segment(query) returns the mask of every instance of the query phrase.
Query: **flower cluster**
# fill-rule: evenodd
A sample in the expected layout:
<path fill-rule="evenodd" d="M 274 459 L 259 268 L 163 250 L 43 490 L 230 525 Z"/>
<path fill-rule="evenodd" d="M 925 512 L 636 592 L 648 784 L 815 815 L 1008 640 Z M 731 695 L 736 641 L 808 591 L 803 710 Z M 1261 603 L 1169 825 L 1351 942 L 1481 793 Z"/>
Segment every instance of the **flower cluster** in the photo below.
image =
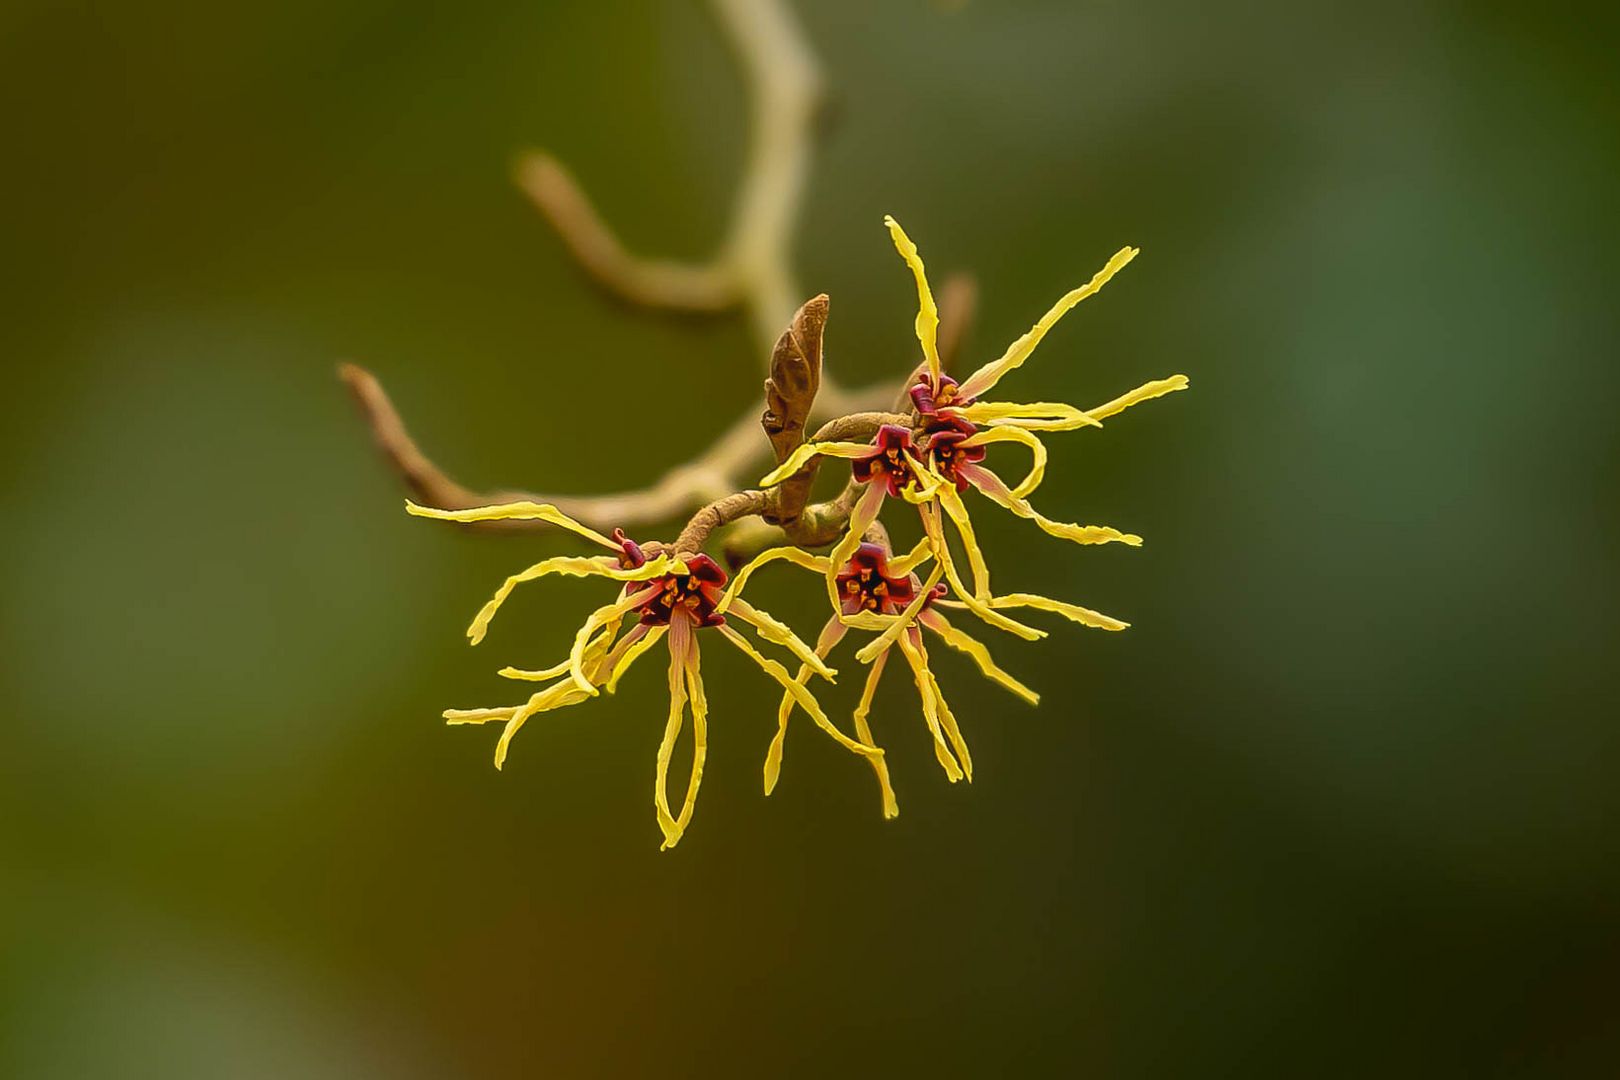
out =
<path fill-rule="evenodd" d="M 912 412 L 881 416 L 854 440 L 804 441 L 761 481 L 763 491 L 745 492 L 704 509 L 715 522 L 764 512 L 774 488 L 826 458 L 848 459 L 851 479 L 840 507 L 848 522 L 826 555 L 795 543 L 765 549 L 731 577 L 699 548 L 708 531 L 688 528 L 674 545 L 634 543 L 619 530 L 605 536 L 543 503 L 518 502 L 461 511 L 407 505 L 415 515 L 459 522 L 526 520 L 553 523 L 607 550 L 603 556 L 549 558 L 509 578 L 474 619 L 467 636 L 478 644 L 495 613 L 518 584 L 550 574 L 605 578 L 616 584 L 616 598 L 592 611 L 577 631 L 568 658 L 544 670 L 502 669 L 506 678 L 544 684 L 525 702 L 511 707 L 446 711 L 449 723 L 503 723 L 494 763 L 503 765 L 512 738 L 531 716 L 612 693 L 635 660 L 661 640 L 668 644 L 669 713 L 657 754 L 654 806 L 666 849 L 678 843 L 691 818 L 706 755 L 708 708 L 700 666 L 700 641 L 707 631 L 744 653 L 782 688 L 776 727 L 763 764 L 766 795 L 778 784 L 789 718 L 802 708 L 822 731 L 868 762 L 877 777 L 886 818 L 899 812 L 884 753 L 876 744 L 869 718 L 874 694 L 891 652 L 898 650 L 913 679 L 936 758 L 950 780 L 972 779 L 972 756 L 931 663 L 927 636 L 967 655 L 985 677 L 1033 705 L 1039 696 L 997 664 L 984 644 L 950 622 L 946 611 L 965 612 L 995 629 L 1029 640 L 1046 634 L 1007 613 L 1029 609 L 1055 614 L 1088 627 L 1118 631 L 1128 624 L 1075 604 L 1029 593 L 996 593 L 963 496 L 971 489 L 1052 536 L 1080 544 L 1141 544 L 1140 537 L 1107 526 L 1071 524 L 1047 518 L 1028 501 L 1044 479 L 1048 457 L 1041 435 L 1099 425 L 1130 406 L 1187 387 L 1183 375 L 1153 381 L 1091 410 L 1060 403 L 1013 403 L 991 397 L 1003 378 L 1020 368 L 1063 314 L 1097 291 L 1137 255 L 1136 248 L 1121 249 L 1088 283 L 1067 293 L 1002 355 L 959 380 L 943 370 L 937 341 L 939 318 L 920 253 L 896 221 L 886 220 L 896 247 L 915 278 L 919 303 L 915 327 L 923 358 L 905 388 Z M 757 569 L 785 561 L 820 577 L 831 609 L 813 649 L 775 618 L 745 601 L 740 593 Z M 869 668 L 848 735 L 832 722 L 809 688 L 813 677 L 836 680 L 825 659 L 852 628 L 874 635 L 854 655 Z M 891 498 L 916 507 L 922 539 L 903 556 L 891 552 L 880 515 Z M 680 810 L 672 813 L 666 786 L 670 760 L 689 713 L 692 732 L 692 768 Z M 991 448 L 1014 442 L 1032 455 L 1030 471 L 1013 485 L 985 463 Z M 731 616 L 799 662 L 797 674 L 765 655 L 731 623 Z"/>

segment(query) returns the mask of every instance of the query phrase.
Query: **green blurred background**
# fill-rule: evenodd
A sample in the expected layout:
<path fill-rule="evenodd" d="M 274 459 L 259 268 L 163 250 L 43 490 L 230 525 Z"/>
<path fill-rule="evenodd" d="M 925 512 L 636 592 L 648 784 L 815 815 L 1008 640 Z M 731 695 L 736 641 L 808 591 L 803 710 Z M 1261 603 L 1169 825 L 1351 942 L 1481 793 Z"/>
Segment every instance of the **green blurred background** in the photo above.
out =
<path fill-rule="evenodd" d="M 742 154 L 747 111 L 738 75 L 708 10 L 693 0 L 612 4 L 349 2 L 98 4 L 50 1 L 0 7 L 0 91 L 4 100 L 0 625 L 0 1076 L 391 1077 L 707 1075 L 1613 1076 L 1620 1062 L 1620 743 L 1616 730 L 1614 10 L 1470 4 L 801 3 L 835 99 L 799 233 L 803 286 L 833 295 L 829 364 L 849 383 L 898 373 L 913 354 L 911 285 L 880 224 L 887 211 L 903 220 L 936 270 L 976 273 L 984 300 L 969 355 L 986 359 L 1126 242 L 1144 255 L 1062 325 L 1010 387 L 1023 397 L 1096 403 L 1150 378 L 1186 371 L 1194 388 L 1055 441 L 1043 508 L 1143 533 L 1143 549 L 1071 549 L 1004 515 L 979 514 L 1004 587 L 1047 590 L 1133 621 L 1124 635 L 1065 628 L 1037 645 L 998 641 L 1000 659 L 1046 694 L 1031 711 L 946 656 L 942 680 L 975 750 L 977 781 L 950 787 L 935 766 L 908 681 L 888 678 L 874 720 L 893 762 L 903 815 L 885 824 L 868 769 L 804 725 L 793 731 L 778 793 L 758 790 L 777 695 L 740 658 L 711 649 L 712 753 L 694 825 L 675 853 L 659 854 L 649 792 L 665 693 L 654 663 L 615 698 L 530 722 L 498 775 L 492 730 L 443 727 L 440 708 L 512 700 L 495 667 L 552 658 L 599 593 L 576 581 L 525 587 L 478 651 L 462 627 L 504 573 L 570 546 L 558 537 L 489 538 L 411 519 L 332 373 L 344 356 L 374 367 L 431 453 L 467 482 L 573 492 L 641 483 L 692 451 L 758 391 L 759 363 L 743 318 L 698 322 L 627 311 L 593 289 L 508 179 L 516 151 L 544 145 L 569 163 L 628 241 L 645 250 L 697 257 L 719 236 Z M 786 572 L 760 582 L 768 605 L 808 634 L 819 621 L 813 592 Z M 602 425 L 599 410 L 664 396 L 659 424 Z"/>

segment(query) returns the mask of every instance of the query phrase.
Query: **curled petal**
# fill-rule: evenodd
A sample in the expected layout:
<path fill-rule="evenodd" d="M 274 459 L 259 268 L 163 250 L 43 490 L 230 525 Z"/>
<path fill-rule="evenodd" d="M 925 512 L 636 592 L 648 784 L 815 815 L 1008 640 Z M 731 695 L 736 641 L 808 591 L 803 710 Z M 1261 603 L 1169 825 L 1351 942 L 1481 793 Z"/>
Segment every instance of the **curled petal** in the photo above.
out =
<path fill-rule="evenodd" d="M 965 439 L 961 445 L 965 447 L 977 447 L 999 442 L 1016 442 L 1028 448 L 1032 455 L 1032 466 L 1030 472 L 1012 491 L 1012 496 L 1020 498 L 1025 497 L 1036 489 L 1043 480 L 1048 458 L 1047 450 L 1039 438 L 1022 428 L 1006 426 L 984 428 Z"/>
<path fill-rule="evenodd" d="M 561 574 L 578 577 L 599 576 L 623 582 L 641 581 L 661 576 L 671 570 L 671 561 L 663 555 L 637 568 L 625 570 L 613 557 L 559 557 L 545 560 L 509 577 L 478 613 L 466 633 L 474 646 L 482 641 L 495 614 L 517 585 L 546 575 Z"/>
<path fill-rule="evenodd" d="M 778 719 L 778 729 L 768 748 L 763 769 L 764 793 L 768 796 L 773 792 L 778 780 L 785 744 L 785 736 L 795 702 L 793 695 L 785 692 L 779 706 Z M 824 658 L 846 633 L 845 625 L 834 616 L 824 624 L 815 648 L 816 656 Z M 794 680 L 802 686 L 807 683 L 811 674 L 810 665 L 802 664 Z"/>
<path fill-rule="evenodd" d="M 1029 403 L 978 402 L 952 410 L 964 419 L 979 425 L 1014 426 L 1030 430 L 1064 431 L 1084 426 L 1102 426 L 1100 420 L 1071 405 L 1060 403 Z"/>
<path fill-rule="evenodd" d="M 936 564 L 934 570 L 908 606 L 875 638 L 856 653 L 856 659 L 863 664 L 872 662 L 898 640 L 917 618 L 932 595 L 932 589 L 944 572 L 944 564 Z"/>
<path fill-rule="evenodd" d="M 996 664 L 985 645 L 952 625 L 938 612 L 930 611 L 924 613 L 919 622 L 941 638 L 950 646 L 969 655 L 986 677 L 1002 686 L 1032 705 L 1039 704 L 1039 694 L 1025 685 Z"/>
<path fill-rule="evenodd" d="M 981 397 L 1008 373 L 1024 363 L 1045 335 L 1059 319 L 1081 301 L 1095 293 L 1139 253 L 1139 248 L 1125 247 L 1115 254 L 1102 269 L 1097 272 L 1088 283 L 1067 293 L 1027 332 L 1014 342 L 1000 358 L 985 365 L 962 382 L 958 391 L 959 396 L 966 399 Z"/>
<path fill-rule="evenodd" d="M 922 704 L 925 722 L 933 739 L 936 757 L 948 778 L 953 783 L 963 778 L 962 769 L 952 755 L 942 731 L 937 699 L 932 678 L 922 651 L 920 635 L 913 631 L 898 638 L 898 644 L 912 671 Z"/>
<path fill-rule="evenodd" d="M 886 664 L 889 653 L 885 651 L 878 655 L 871 666 L 860 700 L 854 712 L 853 720 L 857 736 L 864 743 L 876 746 L 867 718 L 870 711 L 877 686 Z M 873 768 L 880 786 L 884 819 L 892 819 L 899 814 L 897 800 L 891 784 L 885 756 L 868 756 L 867 760 Z"/>
<path fill-rule="evenodd" d="M 658 823 L 665 839 L 662 849 L 666 849 L 679 839 L 674 815 L 670 812 L 667 793 L 668 769 L 673 750 L 683 723 L 687 697 L 684 662 L 686 649 L 691 639 L 691 626 L 685 618 L 675 618 L 670 623 L 670 660 L 668 672 L 670 703 L 666 727 L 657 752 L 655 780 L 655 810 Z"/>
<path fill-rule="evenodd" d="M 829 560 L 824 557 L 814 555 L 796 546 L 787 545 L 767 549 L 756 556 L 736 573 L 715 610 L 716 614 L 724 614 L 755 571 L 774 561 L 785 560 L 813 572 L 824 575 L 829 572 Z"/>
<path fill-rule="evenodd" d="M 688 643 L 683 664 L 685 682 L 692 708 L 693 738 L 693 761 L 687 789 L 682 807 L 661 850 L 667 850 L 676 845 L 690 822 L 701 782 L 706 756 L 708 706 L 700 671 L 700 657 L 698 641 L 694 635 Z"/>
<path fill-rule="evenodd" d="M 915 330 L 927 363 L 932 382 L 936 383 L 941 373 L 941 365 L 937 347 L 937 337 L 939 322 L 938 310 L 930 289 L 923 262 L 916 246 L 892 216 L 886 216 L 884 220 L 897 249 L 915 277 L 920 307 L 915 322 Z"/>
<path fill-rule="evenodd" d="M 989 602 L 991 606 L 998 609 L 1027 607 L 1059 614 L 1073 621 L 1089 627 L 1112 631 L 1120 631 L 1128 628 L 1130 624 L 1090 609 L 1034 594 L 1014 593 L 992 598 Z M 953 607 L 967 607 L 956 602 L 943 600 L 937 602 Z"/>
<path fill-rule="evenodd" d="M 1107 403 L 1087 411 L 1087 415 L 1094 419 L 1099 420 L 1116 414 L 1133 405 L 1177 391 L 1187 389 L 1190 384 L 1186 375 L 1178 374 L 1165 379 L 1157 380 L 1145 384 Z"/>
<path fill-rule="evenodd" d="M 906 451 L 905 456 L 917 477 L 917 481 L 901 489 L 901 495 L 905 500 L 914 504 L 925 504 L 932 501 L 940 489 L 950 486 L 945 479 L 910 452 Z"/>
<path fill-rule="evenodd" d="M 529 717 L 538 713 L 573 705 L 585 700 L 590 696 L 568 682 L 560 682 L 539 692 L 509 718 L 498 741 L 494 756 L 494 764 L 498 770 L 503 768 L 511 741 Z"/>
<path fill-rule="evenodd" d="M 817 674 L 830 681 L 835 681 L 836 671 L 828 667 L 817 654 L 788 627 L 768 613 L 756 608 L 739 598 L 734 598 L 730 610 L 736 616 L 756 628 L 762 638 L 787 648 L 802 663 L 808 665 Z"/>
<path fill-rule="evenodd" d="M 603 664 L 603 674 L 605 678 L 605 687 L 610 694 L 616 693 L 617 684 L 637 658 L 655 645 L 668 631 L 668 625 L 645 626 L 639 625 L 621 642 L 622 650 L 616 647 Z M 636 630 L 648 631 L 638 638 Z"/>
<path fill-rule="evenodd" d="M 1036 640 L 1046 636 L 1046 632 L 1026 625 L 997 612 L 984 601 L 977 599 L 962 581 L 946 542 L 940 513 L 930 508 L 924 508 L 922 518 L 926 534 L 936 555 L 945 569 L 946 579 L 954 591 L 974 614 L 989 625 L 1028 640 Z"/>
<path fill-rule="evenodd" d="M 570 672 L 575 684 L 582 690 L 592 695 L 597 693 L 596 687 L 585 671 L 587 645 L 599 627 L 623 618 L 625 614 L 652 598 L 659 590 L 655 585 L 624 596 L 614 603 L 599 608 L 590 615 L 577 633 L 570 655 Z"/>
<path fill-rule="evenodd" d="M 1078 525 L 1053 521 L 1036 512 L 1028 501 L 1013 494 L 996 474 L 980 466 L 962 465 L 958 472 L 984 494 L 1016 515 L 1033 521 L 1048 534 L 1080 544 L 1098 544 L 1118 541 L 1131 546 L 1140 546 L 1143 540 L 1140 536 L 1124 533 L 1111 527 Z"/>
<path fill-rule="evenodd" d="M 851 459 L 866 457 L 874 454 L 874 448 L 868 443 L 829 441 L 825 442 L 805 442 L 799 446 L 773 470 L 760 480 L 760 486 L 768 488 L 780 483 L 797 473 L 814 457 L 823 456 Z"/>
<path fill-rule="evenodd" d="M 616 552 L 624 550 L 621 545 L 559 511 L 554 505 L 524 501 L 458 510 L 444 510 L 421 506 L 407 499 L 406 506 L 407 512 L 414 516 L 465 523 L 506 520 L 540 520 L 557 525 Z"/>

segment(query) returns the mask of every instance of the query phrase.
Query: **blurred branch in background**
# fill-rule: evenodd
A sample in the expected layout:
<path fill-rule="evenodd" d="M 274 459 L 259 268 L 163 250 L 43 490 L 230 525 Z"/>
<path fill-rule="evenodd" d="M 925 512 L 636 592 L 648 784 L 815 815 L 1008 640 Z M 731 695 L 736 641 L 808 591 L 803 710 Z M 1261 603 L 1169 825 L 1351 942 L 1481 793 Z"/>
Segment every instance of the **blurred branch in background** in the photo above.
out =
<path fill-rule="evenodd" d="M 565 167 L 543 151 L 524 154 L 517 167 L 517 182 L 548 219 L 579 263 L 603 288 L 625 300 L 647 308 L 714 314 L 747 309 L 759 355 L 768 362 L 801 297 L 792 269 L 793 234 L 802 202 L 822 84 L 818 64 L 784 0 L 711 0 L 739 61 L 752 104 L 750 147 L 725 238 L 711 260 L 695 264 L 638 255 L 627 250 Z M 376 377 L 356 364 L 342 364 L 338 373 L 356 398 L 383 453 L 420 502 L 447 510 L 524 500 L 552 503 L 565 513 L 597 528 L 630 527 L 671 519 L 734 491 L 766 449 L 757 425 L 768 404 L 763 399 L 750 406 L 700 457 L 674 467 L 647 488 L 606 494 L 565 496 L 513 491 L 477 492 L 451 479 L 418 448 Z M 815 418 L 883 408 L 893 397 L 892 383 L 850 391 L 824 375 L 813 397 Z M 948 283 L 942 298 L 942 347 L 954 351 L 973 308 L 971 283 L 961 280 Z M 540 522 L 514 522 L 507 527 L 536 527 Z"/>

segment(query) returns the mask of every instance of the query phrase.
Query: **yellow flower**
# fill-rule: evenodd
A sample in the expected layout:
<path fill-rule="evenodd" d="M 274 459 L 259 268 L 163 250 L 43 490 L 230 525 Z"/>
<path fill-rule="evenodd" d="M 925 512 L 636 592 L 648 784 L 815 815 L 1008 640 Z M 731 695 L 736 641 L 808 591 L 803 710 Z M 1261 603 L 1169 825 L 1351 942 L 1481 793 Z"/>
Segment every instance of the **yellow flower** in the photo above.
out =
<path fill-rule="evenodd" d="M 1059 403 L 1021 404 L 978 400 L 1027 360 L 1042 339 L 1064 314 L 1103 286 L 1139 252 L 1134 248 L 1122 248 L 1087 284 L 1068 292 L 999 358 L 984 365 L 960 382 L 942 371 L 937 346 L 938 315 L 919 250 L 892 216 L 885 219 L 896 247 L 915 277 L 920 305 L 915 327 L 925 360 L 909 392 L 916 411 L 916 432 L 886 428 L 872 445 L 848 443 L 806 443 L 761 481 L 767 486 L 781 482 L 818 454 L 853 459 L 856 479 L 869 485 L 851 518 L 850 531 L 832 555 L 834 567 L 847 559 L 880 509 L 885 494 L 902 494 L 918 505 L 925 530 L 952 586 L 972 612 L 991 625 L 1031 640 L 1043 633 L 1005 616 L 990 589 L 989 572 L 961 494 L 971 487 L 1016 515 L 1028 519 L 1048 534 L 1080 544 L 1119 542 L 1139 547 L 1142 538 L 1110 527 L 1057 522 L 1036 511 L 1027 498 L 1044 479 L 1048 451 L 1034 432 L 1071 430 L 1083 426 L 1101 426 L 1101 421 L 1137 403 L 1187 387 L 1184 374 L 1151 382 L 1090 411 Z M 1018 485 L 1010 485 L 982 464 L 986 446 L 1014 442 L 1031 451 L 1032 469 Z M 972 588 L 963 581 L 945 537 L 944 518 L 954 524 L 970 565 Z M 862 475 L 861 465 L 875 460 L 885 468 L 886 493 Z M 903 442 L 903 454 L 897 459 L 892 448 Z"/>
<path fill-rule="evenodd" d="M 517 584 L 550 574 L 601 577 L 624 584 L 619 598 L 592 611 L 578 631 L 567 659 L 545 670 L 503 669 L 500 674 L 510 679 L 549 683 L 520 705 L 502 708 L 446 710 L 443 717 L 451 724 L 502 722 L 505 726 L 494 754 L 497 769 L 503 765 L 512 737 L 532 715 L 587 701 L 605 687 L 610 694 L 635 660 L 660 640 L 668 641 L 670 708 L 656 760 L 654 803 L 665 851 L 678 843 L 692 816 L 706 758 L 708 705 L 701 673 L 699 630 L 711 629 L 757 664 L 823 726 L 834 727 L 806 686 L 810 671 L 831 680 L 836 673 L 784 624 L 738 597 L 739 587 L 723 593 L 728 575 L 705 553 L 649 556 L 618 529 L 609 538 L 573 520 L 550 505 L 524 502 L 454 511 L 426 508 L 407 502 L 412 515 L 450 521 L 541 520 L 555 524 L 614 552 L 611 556 L 550 558 L 508 578 L 474 619 L 467 633 L 473 645 L 481 641 L 493 616 Z M 690 705 L 694 759 L 681 811 L 672 814 L 667 792 L 667 775 L 674 748 Z M 807 675 L 795 680 L 780 662 L 765 657 L 726 620 L 727 612 L 753 627 L 763 639 L 787 648 L 802 663 Z M 621 635 L 621 626 L 633 615 L 636 623 Z M 880 756 L 871 746 L 858 748 Z"/>
<path fill-rule="evenodd" d="M 984 644 L 952 625 L 938 607 L 966 607 L 965 602 L 945 600 L 947 589 L 939 580 L 946 570 L 941 560 L 920 584 L 914 571 L 935 556 L 932 541 L 926 538 L 907 554 L 896 559 L 878 544 L 861 542 L 848 560 L 838 565 L 795 547 L 774 548 L 759 555 L 739 572 L 731 588 L 738 590 L 759 567 L 782 559 L 823 576 L 831 575 L 836 584 L 835 614 L 825 623 L 814 650 L 817 658 L 825 658 L 852 626 L 879 634 L 855 654 L 870 670 L 853 717 L 855 740 L 818 717 L 816 722 L 842 744 L 868 758 L 879 784 L 885 818 L 899 814 L 884 755 L 876 746 L 868 720 L 873 698 L 891 649 L 897 647 L 911 669 L 938 762 L 950 780 L 972 779 L 972 760 L 962 732 L 933 672 L 922 630 L 926 629 L 950 646 L 968 654 L 985 676 L 1033 705 L 1040 696 L 997 665 Z M 998 608 L 1031 607 L 1054 612 L 1086 625 L 1109 630 L 1124 630 L 1128 624 L 1088 609 L 1029 594 L 1014 594 L 991 601 Z M 779 779 L 787 727 L 798 698 L 788 692 L 779 705 L 777 733 L 770 746 L 764 766 L 764 790 L 769 796 Z M 807 662 L 800 668 L 795 681 L 803 686 L 814 670 Z"/>

